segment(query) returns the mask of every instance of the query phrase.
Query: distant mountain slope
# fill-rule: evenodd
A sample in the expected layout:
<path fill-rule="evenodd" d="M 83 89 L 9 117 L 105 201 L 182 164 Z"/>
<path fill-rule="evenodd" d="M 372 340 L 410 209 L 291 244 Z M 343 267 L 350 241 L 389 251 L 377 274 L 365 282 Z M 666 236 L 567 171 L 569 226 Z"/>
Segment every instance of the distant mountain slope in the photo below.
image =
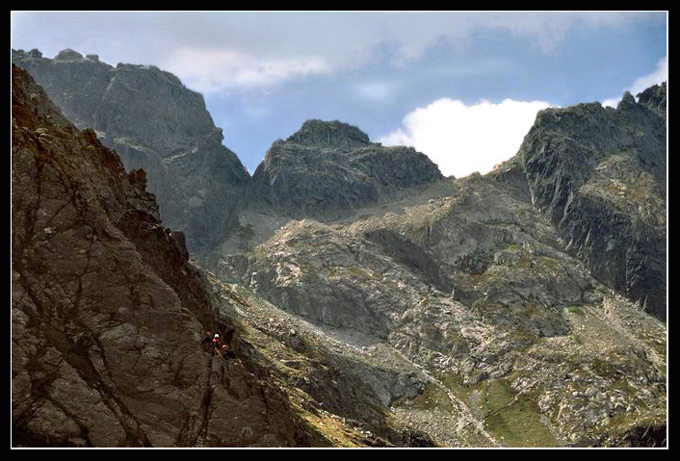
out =
<path fill-rule="evenodd" d="M 661 319 L 666 319 L 666 166 L 665 84 L 641 93 L 639 104 L 628 92 L 616 109 L 606 108 L 597 103 L 578 105 L 562 109 L 548 109 L 541 112 L 516 157 L 499 168 L 492 176 L 513 185 L 530 197 L 535 205 L 546 211 L 566 242 L 569 252 L 583 261 L 598 279 L 643 305 L 651 313 Z"/>
<path fill-rule="evenodd" d="M 189 248 L 195 251 L 206 250 L 220 240 L 234 225 L 232 211 L 250 178 L 237 156 L 221 144 L 223 137 L 221 129 L 215 127 L 201 95 L 184 87 L 178 78 L 153 66 L 119 64 L 115 67 L 101 62 L 93 55 L 83 56 L 72 50 L 64 50 L 53 59 L 44 58 L 38 51 L 26 52 L 13 50 L 13 62 L 28 71 L 69 119 L 81 128 L 93 128 L 103 143 L 118 152 L 126 170 L 142 168 L 147 172 L 149 191 L 156 195 L 164 221 L 169 227 L 185 231 Z"/>
<path fill-rule="evenodd" d="M 659 115 L 665 119 L 666 119 L 667 91 L 667 83 L 665 81 L 660 85 L 655 85 L 645 90 L 637 95 L 638 102 Z"/>

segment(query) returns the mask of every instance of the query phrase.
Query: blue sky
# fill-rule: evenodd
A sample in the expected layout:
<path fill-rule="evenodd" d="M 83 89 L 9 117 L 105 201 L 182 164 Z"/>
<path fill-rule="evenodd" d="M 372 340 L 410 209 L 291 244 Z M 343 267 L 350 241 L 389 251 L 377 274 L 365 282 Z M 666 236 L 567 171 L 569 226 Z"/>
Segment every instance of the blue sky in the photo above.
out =
<path fill-rule="evenodd" d="M 106 63 L 154 64 L 179 76 L 186 86 L 202 93 L 216 125 L 224 129 L 225 145 L 236 152 L 252 173 L 274 140 L 290 136 L 309 118 L 344 121 L 359 127 L 375 141 L 412 145 L 431 157 L 447 175 L 465 176 L 473 171 L 485 172 L 514 154 L 540 108 L 595 101 L 613 105 L 625 90 L 640 91 L 642 87 L 667 79 L 667 14 L 663 12 L 143 12 L 12 12 L 12 48 L 29 50 L 35 47 L 51 58 L 64 48 L 97 55 Z"/>

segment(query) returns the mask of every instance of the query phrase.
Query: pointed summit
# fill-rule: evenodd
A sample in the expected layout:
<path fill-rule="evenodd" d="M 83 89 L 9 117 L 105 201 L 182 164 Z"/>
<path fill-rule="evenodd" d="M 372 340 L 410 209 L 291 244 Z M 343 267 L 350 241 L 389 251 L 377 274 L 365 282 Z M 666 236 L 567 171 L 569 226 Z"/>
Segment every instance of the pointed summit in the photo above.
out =
<path fill-rule="evenodd" d="M 338 121 L 324 121 L 316 119 L 312 119 L 305 122 L 299 130 L 287 139 L 288 142 L 305 145 L 309 145 L 338 148 L 351 149 L 368 146 L 370 143 L 369 137 L 357 127 Z"/>
<path fill-rule="evenodd" d="M 631 105 L 637 104 L 637 103 L 634 97 L 629 91 L 625 91 L 625 92 L 620 103 L 619 102 L 619 106 L 626 105 Z"/>

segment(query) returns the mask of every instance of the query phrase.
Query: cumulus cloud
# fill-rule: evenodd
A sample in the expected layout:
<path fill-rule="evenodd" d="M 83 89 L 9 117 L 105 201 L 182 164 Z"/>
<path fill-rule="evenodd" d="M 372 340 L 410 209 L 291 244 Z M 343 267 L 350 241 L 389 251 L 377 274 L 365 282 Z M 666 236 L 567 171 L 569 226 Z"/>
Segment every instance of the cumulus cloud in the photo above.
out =
<path fill-rule="evenodd" d="M 668 61 L 667 57 L 664 57 L 658 61 L 655 71 L 651 73 L 636 79 L 630 87 L 627 88 L 622 92 L 629 91 L 633 96 L 656 84 L 660 84 L 668 79 Z M 620 101 L 621 97 L 606 99 L 601 104 L 605 107 L 616 107 Z"/>
<path fill-rule="evenodd" d="M 518 150 L 526 134 L 534 122 L 537 112 L 551 106 L 545 101 L 517 101 L 507 98 L 497 105 L 485 100 L 473 105 L 466 105 L 461 101 L 442 97 L 425 107 L 415 109 L 403 118 L 403 127 L 381 137 L 378 141 L 386 145 L 408 145 L 429 156 L 439 167 L 443 174 L 463 177 L 477 171 L 483 174 L 492 170 L 495 165 L 512 157 Z"/>
<path fill-rule="evenodd" d="M 168 61 L 167 70 L 177 74 L 187 86 L 204 93 L 218 92 L 236 86 L 244 88 L 267 87 L 292 78 L 314 74 L 321 74 L 329 72 L 330 66 L 323 59 L 312 57 L 300 57 L 274 58 L 258 57 L 230 49 L 204 49 L 188 47 L 183 47 L 174 51 L 172 59 Z"/>

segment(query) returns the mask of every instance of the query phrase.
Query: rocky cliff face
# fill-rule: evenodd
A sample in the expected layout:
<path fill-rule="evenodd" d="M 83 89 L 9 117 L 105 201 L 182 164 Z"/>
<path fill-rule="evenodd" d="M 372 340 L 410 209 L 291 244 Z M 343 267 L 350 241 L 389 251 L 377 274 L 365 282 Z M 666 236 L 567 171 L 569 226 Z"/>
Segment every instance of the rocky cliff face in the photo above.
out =
<path fill-rule="evenodd" d="M 661 319 L 666 317 L 666 178 L 665 86 L 658 86 L 641 93 L 639 104 L 628 92 L 616 109 L 604 108 L 598 104 L 582 104 L 564 109 L 549 109 L 540 113 L 516 157 L 492 174 L 496 179 L 510 183 L 530 197 L 533 203 L 548 214 L 566 242 L 568 251 L 582 260 L 598 279 L 644 306 L 646 310 Z"/>
<path fill-rule="evenodd" d="M 182 235 L 162 227 L 155 201 L 145 190 L 145 174 L 137 169 L 127 174 L 115 153 L 101 144 L 92 130 L 79 131 L 55 109 L 43 92 L 24 71 L 13 66 L 12 137 L 12 397 L 13 445 L 48 446 L 302 445 L 310 443 L 309 429 L 291 409 L 287 397 L 277 388 L 231 319 L 220 313 L 207 281 L 189 262 Z M 207 329 L 215 329 L 229 339 L 238 359 L 228 361 L 204 352 L 199 344 Z"/>
<path fill-rule="evenodd" d="M 393 190 L 422 185 L 441 179 L 442 175 L 437 168 L 425 155 L 407 147 L 386 147 L 370 142 L 368 136 L 355 127 L 335 121 L 329 122 L 311 120 L 306 122 L 299 131 L 284 141 L 277 141 L 268 151 L 263 162 L 253 175 L 253 187 L 256 195 L 280 214 L 295 217 L 311 217 L 323 220 L 331 220 L 349 216 L 359 208 L 376 202 Z"/>
<path fill-rule="evenodd" d="M 165 224 L 186 232 L 188 247 L 197 253 L 210 248 L 222 239 L 234 225 L 233 210 L 250 176 L 235 154 L 221 144 L 223 137 L 221 130 L 215 127 L 201 95 L 185 88 L 176 76 L 152 66 L 121 64 L 114 67 L 101 62 L 93 54 L 85 57 L 72 50 L 64 50 L 53 59 L 44 58 L 37 50 L 27 52 L 13 50 L 13 61 L 31 74 L 68 118 L 81 128 L 92 128 L 103 143 L 118 152 L 126 169 L 144 169 L 147 173 L 149 190 L 157 197 Z"/>

